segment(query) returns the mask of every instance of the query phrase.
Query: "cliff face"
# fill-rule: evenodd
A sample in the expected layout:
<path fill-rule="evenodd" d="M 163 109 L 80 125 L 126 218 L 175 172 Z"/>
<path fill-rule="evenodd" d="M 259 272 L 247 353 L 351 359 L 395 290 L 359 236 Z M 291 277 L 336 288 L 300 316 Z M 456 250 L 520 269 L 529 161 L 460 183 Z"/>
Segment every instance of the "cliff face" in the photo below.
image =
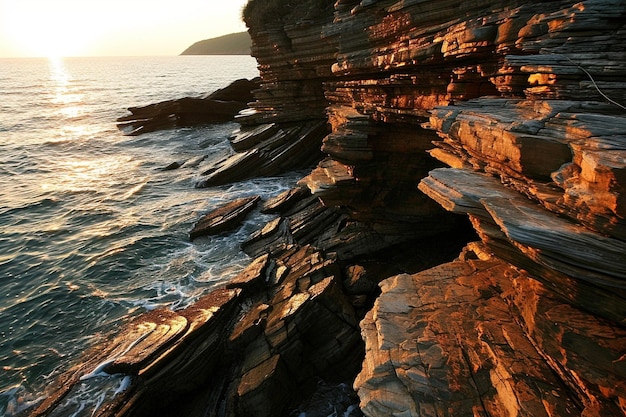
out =
<path fill-rule="evenodd" d="M 381 284 L 383 294 L 361 324 L 367 355 L 356 383 L 364 412 L 370 416 L 396 415 L 620 415 L 626 412 L 626 245 L 625 241 L 626 95 L 623 82 L 626 71 L 625 1 L 488 1 L 454 2 L 339 0 L 312 20 L 297 20 L 297 14 L 251 24 L 253 54 L 258 58 L 264 85 L 253 107 L 268 119 L 326 117 L 331 130 L 320 146 L 326 157 L 301 183 L 324 203 L 347 216 L 335 234 L 344 237 L 341 248 L 319 240 L 318 245 L 348 258 L 361 250 L 369 253 L 387 246 L 460 228 L 460 217 L 447 215 L 441 208 L 469 219 L 480 240 L 455 261 L 421 273 L 396 277 Z M 359 241 L 358 249 L 344 250 L 354 239 Z"/>

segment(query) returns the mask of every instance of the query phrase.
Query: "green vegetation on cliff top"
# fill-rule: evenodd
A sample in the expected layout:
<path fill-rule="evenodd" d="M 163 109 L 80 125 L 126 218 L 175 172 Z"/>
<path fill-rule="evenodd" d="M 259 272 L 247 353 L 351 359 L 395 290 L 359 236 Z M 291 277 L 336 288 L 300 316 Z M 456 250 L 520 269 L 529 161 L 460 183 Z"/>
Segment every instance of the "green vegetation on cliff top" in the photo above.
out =
<path fill-rule="evenodd" d="M 182 52 L 181 55 L 250 55 L 251 45 L 251 40 L 250 35 L 246 32 L 240 32 L 222 36 L 220 37 L 202 40 L 195 43 Z"/>

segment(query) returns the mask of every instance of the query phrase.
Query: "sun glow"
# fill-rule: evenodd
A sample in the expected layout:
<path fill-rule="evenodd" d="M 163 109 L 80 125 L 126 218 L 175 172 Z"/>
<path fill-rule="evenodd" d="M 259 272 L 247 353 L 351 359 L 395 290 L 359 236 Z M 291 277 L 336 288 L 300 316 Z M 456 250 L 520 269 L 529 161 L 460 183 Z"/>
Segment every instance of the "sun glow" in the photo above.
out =
<path fill-rule="evenodd" d="M 56 2 L 37 2 L 35 7 L 31 4 L 15 1 L 5 7 L 3 19 L 4 30 L 17 46 L 32 56 L 50 57 L 73 56 L 82 54 L 87 46 L 97 34 L 92 25 L 93 19 L 79 3 L 71 2 L 62 3 Z"/>
<path fill-rule="evenodd" d="M 175 2 L 164 0 L 0 0 L 0 57 L 120 56 L 177 55 L 194 42 L 231 33 L 246 30 L 241 20 L 241 9 L 247 0 L 179 0 Z"/>

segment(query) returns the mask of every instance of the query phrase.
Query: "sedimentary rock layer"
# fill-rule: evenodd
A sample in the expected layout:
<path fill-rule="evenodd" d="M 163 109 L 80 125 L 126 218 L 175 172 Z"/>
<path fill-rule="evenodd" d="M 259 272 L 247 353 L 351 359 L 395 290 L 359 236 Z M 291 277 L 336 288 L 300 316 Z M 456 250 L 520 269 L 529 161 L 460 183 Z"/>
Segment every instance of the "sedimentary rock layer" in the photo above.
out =
<path fill-rule="evenodd" d="M 366 415 L 387 415 L 410 411 L 410 415 L 471 415 L 477 408 L 493 415 L 619 415 L 624 413 L 624 393 L 614 389 L 624 379 L 619 366 L 610 365 L 607 380 L 597 381 L 598 372 L 583 359 L 582 349 L 617 362 L 626 345 L 619 335 L 624 325 L 625 281 L 624 169 L 626 165 L 624 118 L 625 27 L 626 5 L 623 1 L 543 2 L 489 1 L 462 2 L 388 1 L 337 1 L 334 22 L 324 28 L 324 33 L 338 44 L 338 56 L 333 68 L 334 79 L 324 83 L 332 132 L 324 141 L 323 149 L 328 155 L 306 182 L 324 203 L 355 208 L 350 217 L 365 219 L 370 210 L 355 203 L 364 194 L 375 204 L 383 189 L 389 191 L 424 175 L 412 165 L 427 153 L 452 169 L 434 169 L 418 188 L 449 211 L 467 216 L 497 263 L 503 259 L 526 272 L 524 281 L 507 274 L 494 288 L 513 288 L 538 303 L 554 303 L 552 315 L 532 314 L 521 304 L 515 309 L 512 295 L 493 311 L 494 320 L 522 325 L 505 332 L 525 342 L 522 358 L 507 359 L 493 347 L 480 351 L 503 336 L 476 334 L 476 329 L 491 328 L 491 318 L 471 312 L 487 308 L 473 304 L 459 287 L 441 283 L 448 291 L 430 291 L 419 310 L 413 297 L 428 282 L 411 283 L 413 278 L 397 278 L 388 299 L 362 323 L 368 346 L 363 371 L 356 382 Z M 458 328 L 439 363 L 435 355 L 426 358 L 437 363 L 432 375 L 419 357 L 429 346 L 415 346 L 414 338 L 432 336 L 421 332 L 421 327 Z M 539 335 L 534 329 L 567 320 L 572 311 L 577 318 L 584 314 L 590 343 L 584 347 L 568 343 L 569 337 Z M 414 219 L 429 205 L 406 199 L 406 193 L 395 201 Z M 488 298 L 479 273 L 473 274 L 465 289 Z M 467 265 L 450 264 L 436 271 L 454 281 Z M 472 305 L 466 314 L 453 315 L 447 304 Z M 398 163 L 386 156 L 396 148 L 411 158 Z M 394 303 L 402 293 L 410 301 L 404 310 Z M 393 313 L 409 313 L 390 330 Z M 533 371 L 532 384 L 518 380 Z M 435 167 L 431 160 L 424 158 L 423 166 Z M 611 355 L 605 349 L 605 342 L 613 346 Z M 459 325 L 454 317 L 462 317 L 466 325 Z M 381 378 L 389 378 L 389 384 L 379 384 Z M 377 220 L 391 213 L 376 213 Z M 371 184 L 385 182 L 378 190 Z"/>
<path fill-rule="evenodd" d="M 483 249 L 479 251 L 481 259 L 474 255 L 413 275 L 400 275 L 381 282 L 382 294 L 361 324 L 366 346 L 366 360 L 356 382 L 364 413 L 369 416 L 461 416 L 480 415 L 505 416 L 542 416 L 619 415 L 623 412 L 620 402 L 626 392 L 626 364 L 622 355 L 625 331 L 552 297 L 550 290 L 523 272 L 496 258 L 490 258 Z"/>
<path fill-rule="evenodd" d="M 214 290 L 190 307 L 180 311 L 156 310 L 138 317 L 113 339 L 95 348 L 87 360 L 64 375 L 63 379 L 51 387 L 46 400 L 29 415 L 66 415 L 72 407 L 60 400 L 79 389 L 83 381 L 112 374 L 127 375 L 130 379 L 128 386 L 92 413 L 97 416 L 204 415 L 243 415 L 267 416 L 284 415 L 296 408 L 303 395 L 315 389 L 317 377 L 332 381 L 347 381 L 358 368 L 362 354 L 362 342 L 359 336 L 358 323 L 353 307 L 341 289 L 341 271 L 335 259 L 326 256 L 309 246 L 290 245 L 270 260 L 267 254 L 259 257 L 226 287 Z"/>

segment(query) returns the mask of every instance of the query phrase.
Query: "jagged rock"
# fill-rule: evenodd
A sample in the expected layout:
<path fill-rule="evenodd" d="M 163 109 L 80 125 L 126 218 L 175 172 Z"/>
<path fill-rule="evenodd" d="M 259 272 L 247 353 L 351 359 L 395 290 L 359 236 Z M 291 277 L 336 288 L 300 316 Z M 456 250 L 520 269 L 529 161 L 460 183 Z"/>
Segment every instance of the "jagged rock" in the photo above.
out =
<path fill-rule="evenodd" d="M 238 147 L 239 151 L 217 162 L 209 169 L 203 172 L 204 179 L 197 182 L 196 186 L 201 188 L 219 185 L 243 180 L 252 177 L 277 175 L 298 168 L 307 167 L 316 163 L 322 157 L 319 148 L 322 138 L 327 134 L 327 126 L 325 121 L 313 121 L 299 124 L 282 124 L 271 136 L 267 137 L 267 133 L 264 129 L 249 132 L 250 138 L 245 145 L 252 147 L 246 148 Z M 259 135 L 266 139 L 256 139 L 254 135 Z M 245 146 L 239 141 L 235 141 L 238 145 Z"/>
<path fill-rule="evenodd" d="M 625 290 L 626 274 L 626 242 L 606 237 L 557 217 L 541 207 L 530 203 L 523 195 L 503 187 L 499 181 L 487 175 L 459 169 L 438 169 L 420 183 L 420 188 L 447 209 L 454 212 L 470 214 L 475 228 L 485 243 L 497 254 L 512 263 L 530 271 L 567 301 L 579 305 L 597 314 L 622 323 L 626 313 L 626 294 Z"/>
<path fill-rule="evenodd" d="M 145 106 L 127 108 L 131 115 L 121 117 L 117 119 L 118 127 L 128 135 L 134 136 L 153 131 L 177 127 L 195 126 L 200 124 L 225 122 L 233 120 L 239 112 L 247 107 L 247 103 L 252 100 L 251 91 L 258 88 L 258 80 L 248 80 L 243 79 L 235 81 L 228 86 L 212 93 L 201 97 L 186 97 L 162 102 Z"/>
<path fill-rule="evenodd" d="M 266 273 L 270 263 L 268 254 L 265 254 L 258 257 L 251 263 L 240 273 L 226 285 L 229 288 L 240 288 L 245 291 L 252 291 L 263 287 L 265 283 Z"/>
<path fill-rule="evenodd" d="M 341 288 L 341 270 L 334 257 L 328 257 L 309 246 L 291 245 L 273 256 L 262 255 L 225 287 L 214 290 L 190 307 L 177 311 L 157 310 L 140 315 L 111 339 L 88 354 L 80 365 L 61 377 L 46 399 L 31 415 L 62 415 L 69 412 L 62 400 L 69 393 L 79 389 L 81 381 L 110 373 L 129 375 L 131 379 L 127 389 L 110 398 L 103 398 L 102 407 L 88 412 L 98 416 L 144 416 L 157 414 L 165 416 L 183 415 L 192 416 L 217 415 L 228 409 L 229 415 L 250 415 L 267 416 L 286 415 L 315 391 L 318 379 L 346 383 L 357 370 L 362 356 L 362 343 L 354 310 Z"/>
<path fill-rule="evenodd" d="M 370 417 L 395 415 L 420 416 L 460 416 L 482 414 L 504 416 L 521 415 L 530 416 L 621 415 L 620 404 L 624 396 L 623 369 L 608 364 L 611 360 L 621 362 L 624 330 L 597 321 L 592 315 L 554 301 L 543 286 L 512 266 L 494 258 L 484 260 L 456 261 L 413 275 L 400 275 L 381 282 L 382 294 L 361 324 L 366 344 L 366 356 L 362 370 L 355 383 L 364 413 Z M 559 376 L 544 359 L 547 355 L 559 361 Z M 597 339 L 589 333 L 603 332 L 604 337 Z M 525 312 L 520 326 L 518 308 Z M 607 359 L 600 364 L 596 361 L 599 356 Z"/>
<path fill-rule="evenodd" d="M 260 200 L 260 196 L 253 196 L 251 197 L 236 199 L 217 208 L 205 215 L 197 222 L 189 233 L 190 240 L 195 240 L 197 237 L 218 234 L 231 229 L 237 226 L 246 216 L 250 211 L 254 209 Z"/>
<path fill-rule="evenodd" d="M 129 387 L 111 399 L 104 407 L 92 410 L 94 415 L 102 416 L 123 415 L 150 415 L 159 410 L 160 415 L 171 415 L 163 406 L 169 406 L 173 400 L 183 393 L 190 392 L 207 381 L 219 360 L 225 338 L 225 331 L 239 305 L 238 298 L 240 290 L 218 289 L 198 301 L 194 306 L 179 312 L 156 310 L 140 316 L 126 326 L 116 337 L 91 351 L 83 362 L 64 374 L 57 383 L 50 386 L 52 390 L 38 407 L 30 412 L 30 416 L 63 415 L 68 413 L 67 404 L 63 405 L 60 401 L 85 380 L 110 373 L 125 373 L 133 376 Z"/>
<path fill-rule="evenodd" d="M 274 213 L 279 212 L 286 213 L 288 209 L 289 209 L 310 195 L 309 189 L 305 187 L 296 187 L 286 191 L 271 199 L 265 202 L 261 210 L 264 213 Z"/>
<path fill-rule="evenodd" d="M 230 138 L 234 153 L 204 170 L 199 186 L 211 186 L 318 164 L 293 190 L 266 204 L 266 210 L 280 214 L 242 245 L 256 260 L 231 285 L 237 306 L 204 341 L 212 348 L 206 359 L 181 349 L 189 333 L 178 337 L 172 355 L 155 357 L 140 342 L 128 369 L 135 372 L 146 360 L 161 370 L 169 369 L 165 362 L 181 363 L 196 377 L 195 362 L 209 379 L 172 397 L 147 398 L 142 372 L 134 376 L 133 389 L 114 399 L 107 398 L 100 415 L 135 415 L 159 407 L 159 415 L 287 415 L 316 388 L 318 377 L 346 381 L 355 375 L 363 355 L 356 320 L 372 302 L 371 284 L 403 270 L 413 273 L 447 257 L 460 241 L 467 241 L 469 223 L 482 241 L 461 252 L 458 260 L 415 275 L 401 275 L 381 283 L 383 294 L 361 325 L 368 352 L 356 383 L 365 415 L 511 416 L 626 415 L 625 375 L 624 198 L 625 9 L 624 0 L 587 0 L 579 2 L 496 0 L 426 2 L 421 0 L 315 0 L 272 2 L 249 0 L 244 13 L 253 41 L 252 53 L 258 60 L 262 80 L 252 103 L 236 119 L 243 127 Z M 87 359 L 88 367 L 62 376 L 57 385 L 76 389 L 77 378 L 107 360 L 116 346 L 107 346 Z M 52 408 L 62 396 L 52 396 L 43 404 Z M 387 265 L 379 270 L 370 266 L 382 261 Z"/>
<path fill-rule="evenodd" d="M 494 99 L 480 99 L 449 108 L 434 109 L 429 126 L 437 130 L 444 139 L 438 150 L 432 152 L 433 156 L 445 162 L 454 161 L 449 165 L 479 169 L 495 174 L 554 213 L 567 216 L 595 230 L 622 239 L 626 237 L 624 217 L 625 208 L 622 196 L 626 190 L 623 173 L 626 168 L 626 151 L 620 141 L 620 129 L 624 127 L 623 116 L 601 113 L 610 110 L 609 106 L 596 103 L 564 101 L 537 101 Z"/>
<path fill-rule="evenodd" d="M 278 131 L 279 127 L 275 122 L 258 126 L 250 127 L 243 127 L 233 133 L 230 139 L 231 148 L 236 151 L 243 151 L 252 147 L 275 135 Z"/>

